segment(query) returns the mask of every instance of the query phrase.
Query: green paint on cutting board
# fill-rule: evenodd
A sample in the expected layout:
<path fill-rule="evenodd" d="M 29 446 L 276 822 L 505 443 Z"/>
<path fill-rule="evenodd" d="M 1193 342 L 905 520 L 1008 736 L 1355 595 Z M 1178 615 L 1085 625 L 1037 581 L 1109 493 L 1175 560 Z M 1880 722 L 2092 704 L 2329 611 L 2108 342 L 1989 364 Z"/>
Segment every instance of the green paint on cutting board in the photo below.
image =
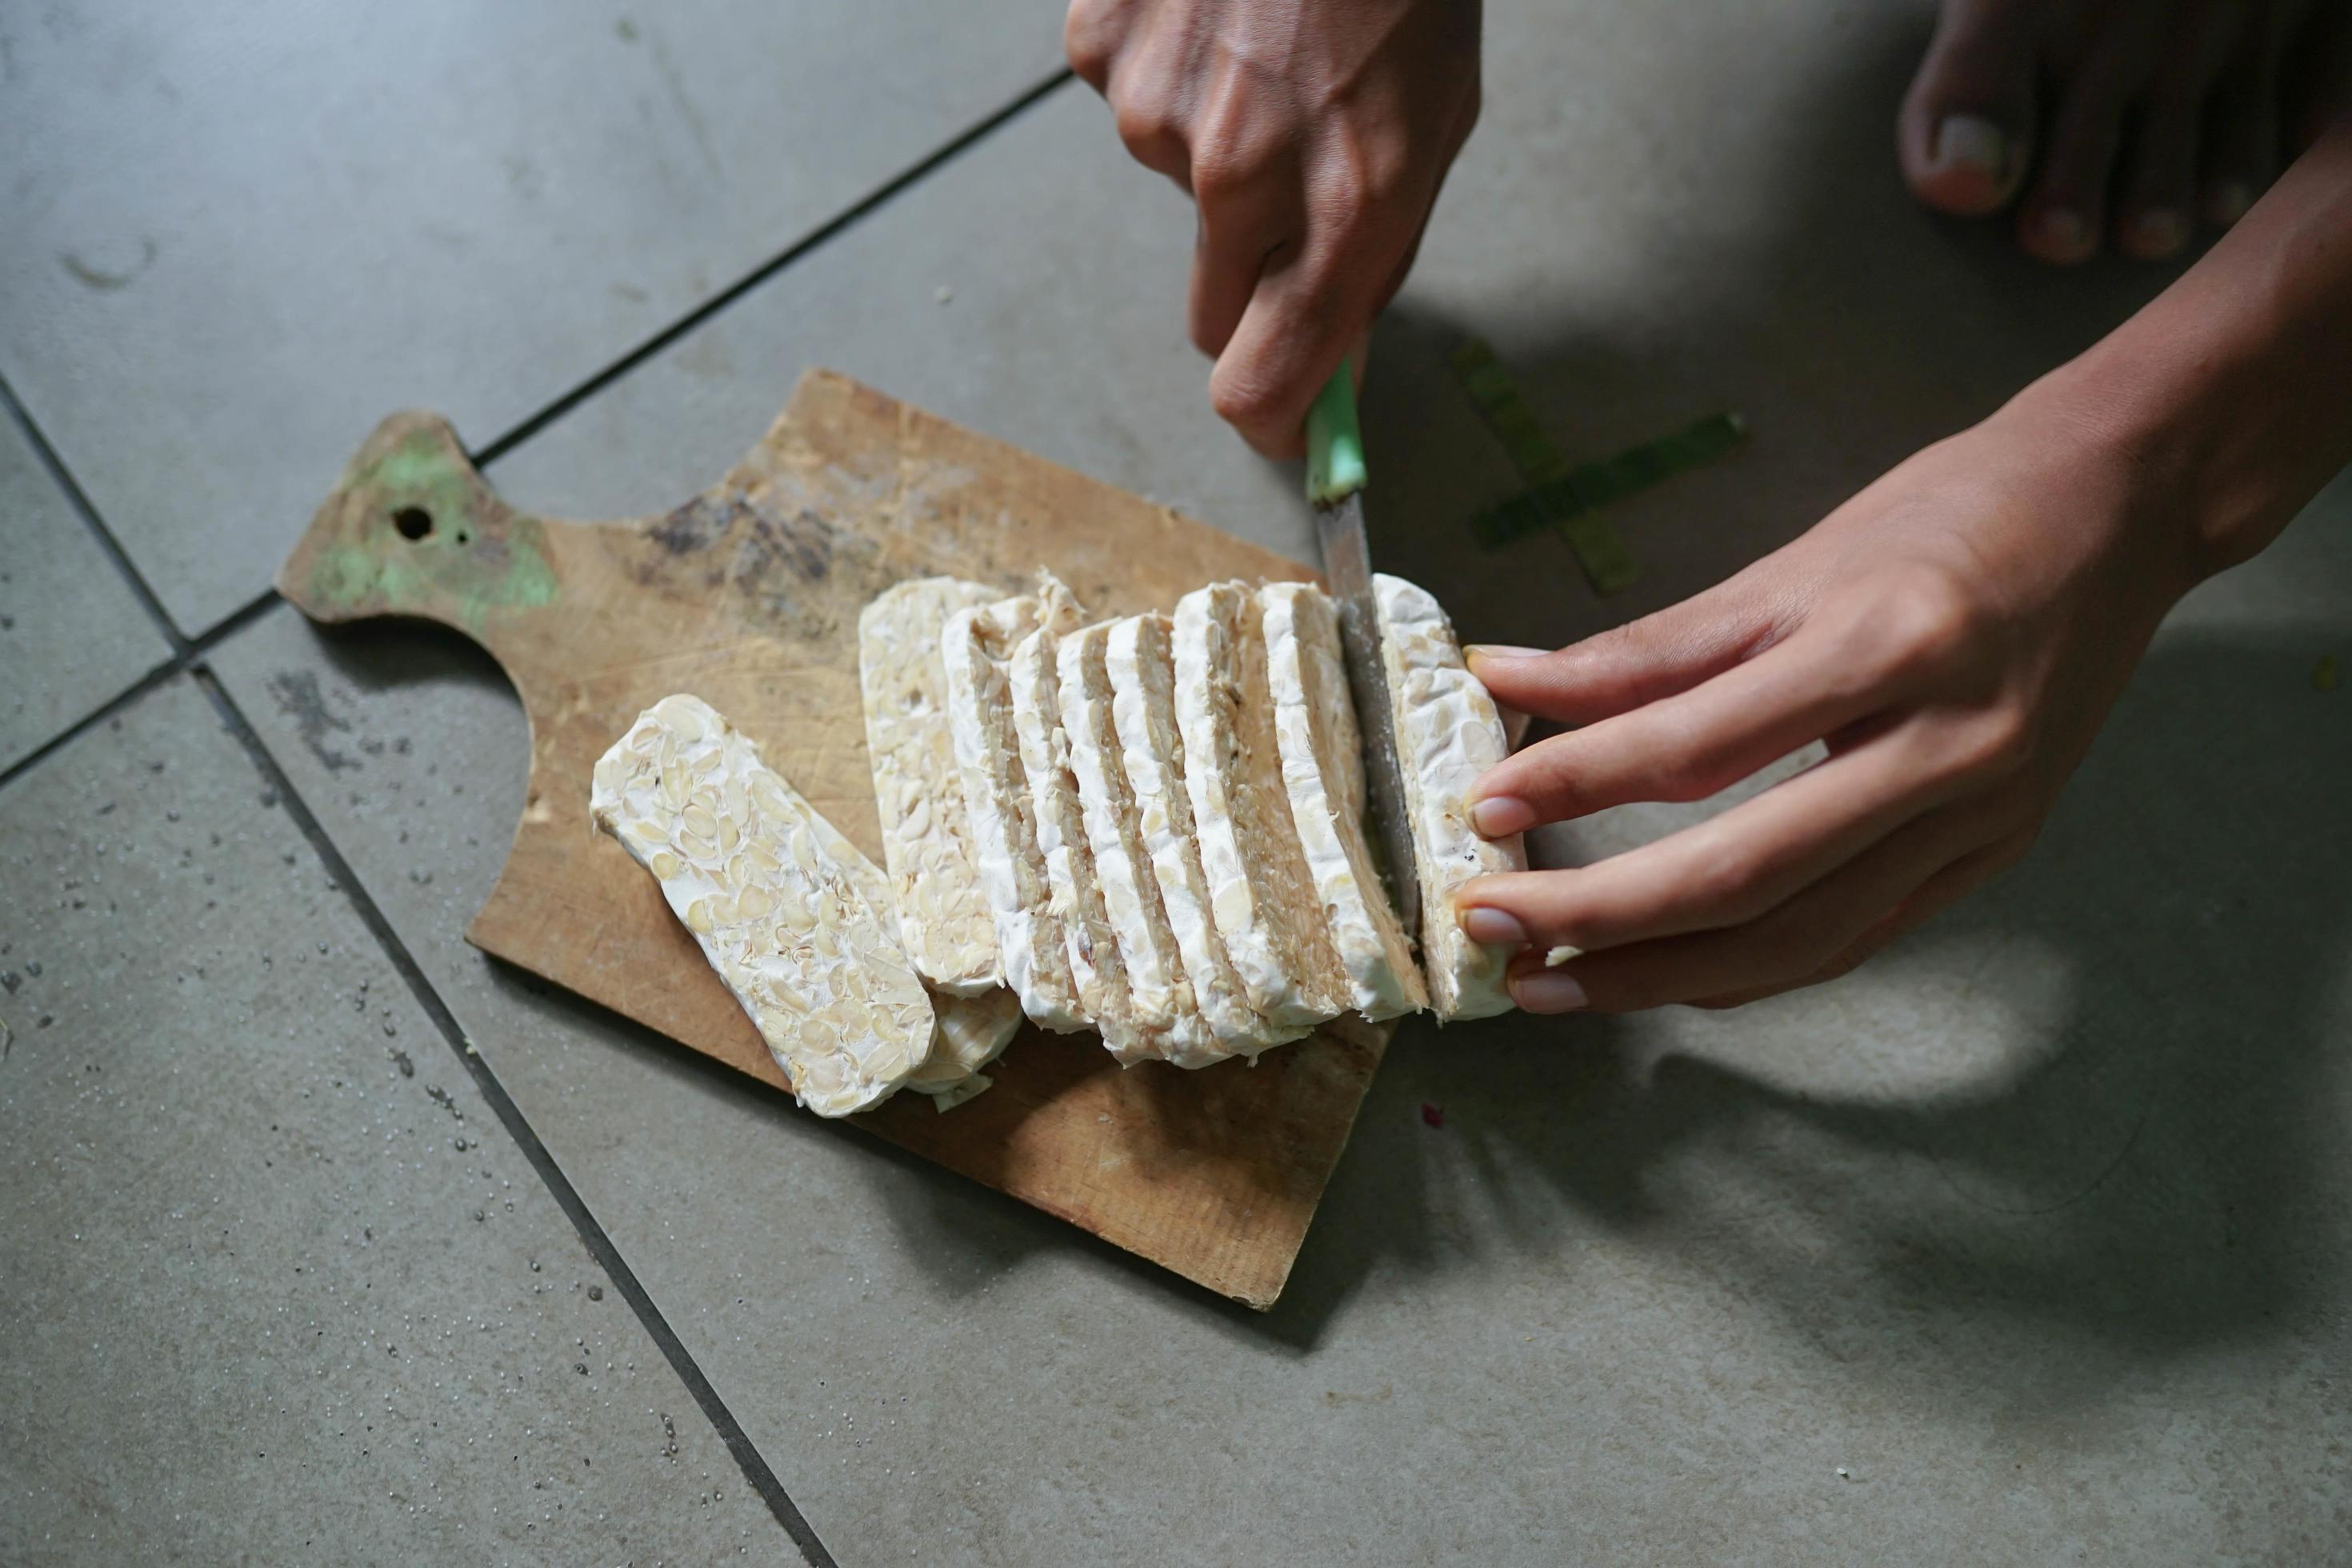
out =
<path fill-rule="evenodd" d="M 425 613 L 449 616 L 477 631 L 494 612 L 542 608 L 558 601 L 562 589 L 546 553 L 544 524 L 536 518 L 509 512 L 486 528 L 478 517 L 476 489 L 434 432 L 417 431 L 352 473 L 345 489 L 358 499 L 361 537 L 324 542 L 315 555 L 310 593 L 322 609 Z M 399 523 L 404 516 L 425 531 L 411 539 Z"/>

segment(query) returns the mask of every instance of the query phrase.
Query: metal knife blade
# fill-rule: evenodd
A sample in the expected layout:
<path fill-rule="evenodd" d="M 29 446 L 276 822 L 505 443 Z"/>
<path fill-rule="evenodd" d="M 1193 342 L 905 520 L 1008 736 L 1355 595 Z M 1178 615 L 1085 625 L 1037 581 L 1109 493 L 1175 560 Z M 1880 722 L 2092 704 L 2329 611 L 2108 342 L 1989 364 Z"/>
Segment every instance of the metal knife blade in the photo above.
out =
<path fill-rule="evenodd" d="M 1361 492 L 1318 510 L 1317 522 L 1327 583 L 1338 603 L 1346 668 L 1360 728 L 1372 820 L 1392 900 L 1408 937 L 1417 941 L 1420 923 L 1420 889 L 1410 828 L 1403 805 L 1403 785 L 1392 711 L 1381 648 L 1365 533 Z"/>
<path fill-rule="evenodd" d="M 1389 890 L 1409 940 L 1419 939 L 1420 891 L 1390 695 L 1382 658 L 1361 496 L 1365 479 L 1351 368 L 1344 363 L 1318 395 L 1308 419 L 1308 490 L 1316 510 L 1318 533 L 1327 585 L 1338 603 L 1345 663 L 1362 741 L 1371 819 Z"/>

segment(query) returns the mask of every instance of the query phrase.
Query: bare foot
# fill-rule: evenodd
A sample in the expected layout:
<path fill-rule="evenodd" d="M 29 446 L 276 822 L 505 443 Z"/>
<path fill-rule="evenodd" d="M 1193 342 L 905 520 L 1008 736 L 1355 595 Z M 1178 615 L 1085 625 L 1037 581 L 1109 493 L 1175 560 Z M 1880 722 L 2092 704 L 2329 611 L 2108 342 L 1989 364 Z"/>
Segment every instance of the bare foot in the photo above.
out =
<path fill-rule="evenodd" d="M 2073 265 L 2096 255 L 2105 238 L 2136 259 L 2164 259 L 2185 248 L 2199 219 L 2220 227 L 2234 223 L 2283 168 L 2352 101 L 2352 0 L 1944 0 L 1938 28 L 1898 118 L 1899 157 L 1907 184 L 1924 205 L 1962 216 L 1986 216 L 2013 207 L 2019 243 L 2040 260 Z"/>

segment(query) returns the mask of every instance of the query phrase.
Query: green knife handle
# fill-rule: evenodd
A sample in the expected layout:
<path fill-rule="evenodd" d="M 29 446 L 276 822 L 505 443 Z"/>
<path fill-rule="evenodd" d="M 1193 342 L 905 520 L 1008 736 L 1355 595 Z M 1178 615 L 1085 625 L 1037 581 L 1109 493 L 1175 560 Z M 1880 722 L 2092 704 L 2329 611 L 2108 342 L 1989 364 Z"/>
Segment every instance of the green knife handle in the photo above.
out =
<path fill-rule="evenodd" d="M 1307 418 L 1307 486 L 1309 501 L 1320 505 L 1331 505 L 1366 488 L 1367 475 L 1351 364 L 1344 359 L 1317 395 Z"/>

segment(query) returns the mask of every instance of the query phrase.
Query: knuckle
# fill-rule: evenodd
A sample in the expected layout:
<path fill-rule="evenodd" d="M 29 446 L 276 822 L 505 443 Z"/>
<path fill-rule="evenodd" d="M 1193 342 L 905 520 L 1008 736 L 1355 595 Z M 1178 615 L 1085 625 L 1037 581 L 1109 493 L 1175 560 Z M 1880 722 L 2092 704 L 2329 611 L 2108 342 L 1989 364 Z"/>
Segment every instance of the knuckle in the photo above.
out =
<path fill-rule="evenodd" d="M 1276 387 L 1266 376 L 1253 373 L 1225 374 L 1223 365 L 1212 378 L 1211 399 L 1213 411 L 1226 422 L 1248 430 L 1261 427 L 1275 416 L 1280 405 Z"/>
<path fill-rule="evenodd" d="M 1709 758 L 1702 752 L 1685 749 L 1677 751 L 1656 764 L 1653 786 L 1657 798 L 1665 802 L 1685 803 L 1701 800 L 1715 793 L 1714 770 Z"/>
<path fill-rule="evenodd" d="M 1718 850 L 1692 879 L 1693 906 L 1737 918 L 1757 902 L 1765 880 L 1765 870 L 1748 852 L 1727 848 Z"/>
<path fill-rule="evenodd" d="M 1074 0 L 1066 14 L 1063 39 L 1066 57 L 1074 72 L 1099 91 L 1104 87 L 1117 46 L 1116 8 L 1103 0 Z"/>
<path fill-rule="evenodd" d="M 1262 183 L 1274 164 L 1273 150 L 1255 141 L 1237 141 L 1224 135 L 1202 138 L 1192 152 L 1193 189 L 1196 200 L 1206 206 L 1238 196 Z"/>
<path fill-rule="evenodd" d="M 1413 187 L 1413 165 L 1408 151 L 1402 144 L 1392 145 L 1381 144 L 1370 149 L 1360 163 L 1356 183 L 1355 205 L 1368 216 L 1378 216 L 1399 204 Z"/>
<path fill-rule="evenodd" d="M 1964 776 L 1990 781 L 2015 777 L 2029 766 L 2036 752 L 2035 727 L 2023 714 L 2004 705 L 1987 712 L 1970 725 L 1960 744 L 1959 767 Z"/>
<path fill-rule="evenodd" d="M 1945 676 L 1966 664 L 1975 645 L 1980 617 L 1969 595 L 1958 578 L 1940 569 L 1922 568 L 1907 572 L 1879 588 L 1873 616 L 1867 616 L 1863 634 L 1879 639 L 1897 674 L 1924 679 Z"/>
<path fill-rule="evenodd" d="M 1130 153 L 1144 162 L 1181 143 L 1181 133 L 1171 105 L 1152 93 L 1124 96 L 1115 108 L 1115 121 L 1118 137 Z"/>

